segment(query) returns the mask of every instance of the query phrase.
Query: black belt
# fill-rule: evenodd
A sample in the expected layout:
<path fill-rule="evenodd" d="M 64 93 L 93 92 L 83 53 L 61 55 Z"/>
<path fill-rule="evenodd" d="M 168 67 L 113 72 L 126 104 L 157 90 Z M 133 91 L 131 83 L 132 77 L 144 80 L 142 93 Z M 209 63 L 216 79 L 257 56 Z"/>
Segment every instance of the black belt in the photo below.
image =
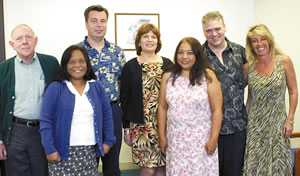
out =
<path fill-rule="evenodd" d="M 120 103 L 120 100 L 113 100 L 115 101 L 111 101 L 110 104 L 111 106 L 115 104 Z"/>
<path fill-rule="evenodd" d="M 28 127 L 38 127 L 40 123 L 39 120 L 31 120 L 20 118 L 13 116 L 13 122 L 25 125 Z"/>

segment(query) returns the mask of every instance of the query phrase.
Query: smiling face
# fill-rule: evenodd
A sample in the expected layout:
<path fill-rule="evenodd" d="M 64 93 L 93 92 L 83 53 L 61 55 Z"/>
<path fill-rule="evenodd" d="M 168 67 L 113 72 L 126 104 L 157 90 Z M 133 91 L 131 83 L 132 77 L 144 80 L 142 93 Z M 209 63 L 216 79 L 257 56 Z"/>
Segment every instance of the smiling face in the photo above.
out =
<path fill-rule="evenodd" d="M 180 66 L 182 69 L 183 70 L 191 70 L 196 61 L 196 57 L 192 49 L 191 45 L 187 42 L 182 42 L 178 49 L 177 54 L 177 61 Z"/>
<path fill-rule="evenodd" d="M 158 40 L 156 35 L 151 31 L 150 31 L 147 33 L 143 34 L 140 40 L 139 46 L 142 48 L 142 52 L 151 52 L 155 53 L 155 51 L 157 47 Z"/>
<path fill-rule="evenodd" d="M 13 30 L 11 37 L 11 41 L 9 43 L 11 46 L 17 53 L 20 58 L 24 60 L 30 60 L 33 58 L 37 41 L 38 40 L 31 29 L 26 26 L 22 25 L 18 26 Z"/>
<path fill-rule="evenodd" d="M 226 45 L 225 36 L 226 28 L 221 19 L 214 19 L 216 20 L 211 20 L 205 23 L 204 27 L 203 28 L 205 37 L 206 37 L 208 44 L 211 48 L 221 48 L 225 46 Z"/>
<path fill-rule="evenodd" d="M 105 33 L 106 35 L 107 25 L 107 16 L 105 12 L 103 11 L 99 12 L 99 11 L 94 10 L 89 12 L 88 17 L 86 24 L 86 28 L 88 31 L 88 37 L 90 37 L 95 40 L 100 40 L 104 39 Z"/>
<path fill-rule="evenodd" d="M 87 64 L 85 58 L 83 54 L 80 50 L 74 50 L 72 53 L 72 55 L 68 63 L 67 64 L 67 72 L 69 73 L 71 80 L 83 80 L 85 75 L 87 71 Z"/>
<path fill-rule="evenodd" d="M 261 35 L 256 34 L 251 37 L 251 44 L 252 48 L 256 55 L 261 57 L 262 56 L 266 56 L 270 54 L 270 48 L 269 43 L 266 37 Z"/>

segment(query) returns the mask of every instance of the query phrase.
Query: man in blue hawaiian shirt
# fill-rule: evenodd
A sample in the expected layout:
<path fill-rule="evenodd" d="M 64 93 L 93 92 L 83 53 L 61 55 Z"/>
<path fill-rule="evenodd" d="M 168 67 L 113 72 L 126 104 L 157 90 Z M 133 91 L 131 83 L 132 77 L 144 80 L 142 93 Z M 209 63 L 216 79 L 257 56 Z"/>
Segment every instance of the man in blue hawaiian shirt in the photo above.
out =
<path fill-rule="evenodd" d="M 203 45 L 205 53 L 207 54 L 209 63 L 214 70 L 221 84 L 223 99 L 223 111 L 222 124 L 218 142 L 219 170 L 220 176 L 240 176 L 243 164 L 244 153 L 246 141 L 246 135 L 247 115 L 244 103 L 244 86 L 246 85 L 244 81 L 244 64 L 246 64 L 245 50 L 242 46 L 228 40 L 225 36 L 226 28 L 223 17 L 218 11 L 214 12 L 209 12 L 202 17 L 202 23 L 204 34 L 207 40 Z"/>
<path fill-rule="evenodd" d="M 119 87 L 119 78 L 123 67 L 126 61 L 124 53 L 120 47 L 110 42 L 105 39 L 106 30 L 107 30 L 108 13 L 107 9 L 99 5 L 92 5 L 86 9 L 84 13 L 85 18 L 86 28 L 89 34 L 85 38 L 80 44 L 86 48 L 88 52 L 90 61 L 94 71 L 97 77 L 102 83 L 106 91 L 106 93 L 111 102 L 111 106 L 113 115 L 114 127 L 114 133 L 116 137 L 116 142 L 107 154 L 103 157 L 101 157 L 102 163 L 103 172 L 104 176 L 120 176 L 119 161 L 119 157 L 122 139 L 122 112 L 119 103 L 120 94 Z"/>

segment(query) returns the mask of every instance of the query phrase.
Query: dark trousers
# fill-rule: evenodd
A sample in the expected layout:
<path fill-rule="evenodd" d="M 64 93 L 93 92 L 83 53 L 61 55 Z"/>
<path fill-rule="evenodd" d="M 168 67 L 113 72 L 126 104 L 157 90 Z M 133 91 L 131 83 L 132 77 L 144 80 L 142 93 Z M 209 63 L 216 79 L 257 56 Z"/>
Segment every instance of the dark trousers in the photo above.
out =
<path fill-rule="evenodd" d="M 219 170 L 220 176 L 240 176 L 241 174 L 244 160 L 244 156 L 246 141 L 246 130 L 243 131 L 228 135 L 220 135 L 219 137 L 218 144 L 219 164 Z"/>
<path fill-rule="evenodd" d="M 114 128 L 114 134 L 116 138 L 116 142 L 112 147 L 108 153 L 103 157 L 101 157 L 102 165 L 102 171 L 104 176 L 120 176 L 119 159 L 120 152 L 122 140 L 122 111 L 118 103 L 111 105 L 113 118 Z"/>
<path fill-rule="evenodd" d="M 4 159 L 3 161 L 2 159 L 0 162 L 0 170 L 1 168 L 0 176 L 6 176 L 5 169 Z"/>
<path fill-rule="evenodd" d="M 7 160 L 5 161 L 6 173 L 9 176 L 48 176 L 48 168 L 46 156 L 41 141 L 41 137 L 39 131 L 39 127 L 27 127 L 26 125 L 20 124 L 14 122 L 12 128 L 12 132 L 10 142 L 6 147 L 7 151 Z"/>

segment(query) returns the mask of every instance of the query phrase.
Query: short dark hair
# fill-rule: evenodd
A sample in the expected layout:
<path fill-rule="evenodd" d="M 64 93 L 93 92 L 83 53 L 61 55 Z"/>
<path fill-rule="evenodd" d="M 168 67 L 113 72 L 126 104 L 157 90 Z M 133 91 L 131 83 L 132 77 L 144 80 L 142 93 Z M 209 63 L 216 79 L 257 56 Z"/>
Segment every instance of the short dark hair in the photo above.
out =
<path fill-rule="evenodd" d="M 88 16 L 90 11 L 96 11 L 100 12 L 104 11 L 106 14 L 108 20 L 109 15 L 108 10 L 100 5 L 92 5 L 85 9 L 84 14 L 86 23 L 88 20 Z"/>
<path fill-rule="evenodd" d="M 87 80 L 97 79 L 95 74 L 90 63 L 88 53 L 85 48 L 82 47 L 78 45 L 72 45 L 66 49 L 63 54 L 61 59 L 60 68 L 57 75 L 56 81 L 60 81 L 61 82 L 66 80 L 70 81 L 71 79 L 71 77 L 67 70 L 67 65 L 69 62 L 72 56 L 73 51 L 77 50 L 81 52 L 82 52 L 83 55 L 85 59 L 87 66 L 87 71 L 83 78 L 85 79 L 83 80 L 89 81 Z"/>
<path fill-rule="evenodd" d="M 136 36 L 135 42 L 135 46 L 137 55 L 141 55 L 142 49 L 139 45 L 140 41 L 142 37 L 142 35 L 151 31 L 157 36 L 158 44 L 157 42 L 157 47 L 155 51 L 155 53 L 158 53 L 160 50 L 162 46 L 162 44 L 160 38 L 160 32 L 158 28 L 153 24 L 147 22 L 147 23 L 142 24 L 139 28 Z"/>
<path fill-rule="evenodd" d="M 212 81 L 211 77 L 207 74 L 207 69 L 211 69 L 208 63 L 208 60 L 206 55 L 204 52 L 203 48 L 198 40 L 192 37 L 184 37 L 179 43 L 176 48 L 174 56 L 174 66 L 171 72 L 171 77 L 172 75 L 173 80 L 172 84 L 174 85 L 174 83 L 178 77 L 179 77 L 182 72 L 182 69 L 177 60 L 178 51 L 181 44 L 185 42 L 189 43 L 195 56 L 196 60 L 190 71 L 189 80 L 190 80 L 190 84 L 194 86 L 196 84 L 200 85 L 202 76 L 205 76 L 208 81 L 210 82 Z"/>

